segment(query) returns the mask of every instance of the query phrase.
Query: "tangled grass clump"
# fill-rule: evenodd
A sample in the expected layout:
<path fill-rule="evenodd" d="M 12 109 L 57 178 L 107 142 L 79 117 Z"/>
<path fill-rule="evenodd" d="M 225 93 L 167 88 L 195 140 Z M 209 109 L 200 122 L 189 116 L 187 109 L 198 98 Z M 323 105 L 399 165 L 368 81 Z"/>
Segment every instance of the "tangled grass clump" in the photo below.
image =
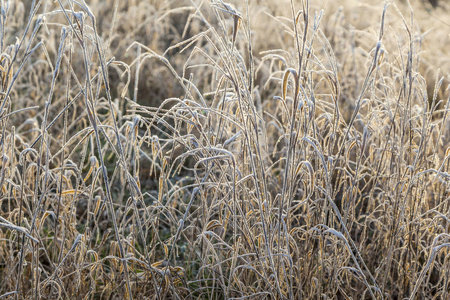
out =
<path fill-rule="evenodd" d="M 289 0 L 206 1 L 136 0 L 123 1 L 15 0 L 0 3 L 0 299 L 62 298 L 209 299 L 448 299 L 450 295 L 450 165 L 449 74 L 450 25 L 446 22 L 450 5 L 435 1 L 387 2 L 346 0 L 341 6 L 327 1 Z"/>

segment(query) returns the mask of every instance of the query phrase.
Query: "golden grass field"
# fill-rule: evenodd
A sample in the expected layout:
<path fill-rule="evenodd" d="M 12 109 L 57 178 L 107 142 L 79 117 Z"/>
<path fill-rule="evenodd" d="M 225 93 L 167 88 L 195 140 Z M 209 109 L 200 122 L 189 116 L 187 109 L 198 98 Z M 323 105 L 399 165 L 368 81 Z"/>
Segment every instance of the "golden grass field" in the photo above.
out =
<path fill-rule="evenodd" d="M 0 23 L 0 299 L 450 299 L 450 3 L 445 0 L 380 1 L 376 0 L 234 0 L 228 3 L 217 0 L 1 0 Z"/>

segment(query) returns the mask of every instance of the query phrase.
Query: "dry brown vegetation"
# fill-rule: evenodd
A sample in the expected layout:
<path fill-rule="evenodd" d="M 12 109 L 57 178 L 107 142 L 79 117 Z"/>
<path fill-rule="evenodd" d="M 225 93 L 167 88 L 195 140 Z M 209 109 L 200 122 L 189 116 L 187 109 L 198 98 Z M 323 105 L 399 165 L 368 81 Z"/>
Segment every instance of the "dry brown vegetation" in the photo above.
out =
<path fill-rule="evenodd" d="M 442 1 L 421 1 L 384 3 L 374 0 L 355 1 L 262 0 L 234 1 L 108 0 L 1 0 L 0 24 L 0 298 L 11 299 L 156 299 L 450 299 L 450 119 L 449 115 L 450 45 L 450 6 Z"/>

